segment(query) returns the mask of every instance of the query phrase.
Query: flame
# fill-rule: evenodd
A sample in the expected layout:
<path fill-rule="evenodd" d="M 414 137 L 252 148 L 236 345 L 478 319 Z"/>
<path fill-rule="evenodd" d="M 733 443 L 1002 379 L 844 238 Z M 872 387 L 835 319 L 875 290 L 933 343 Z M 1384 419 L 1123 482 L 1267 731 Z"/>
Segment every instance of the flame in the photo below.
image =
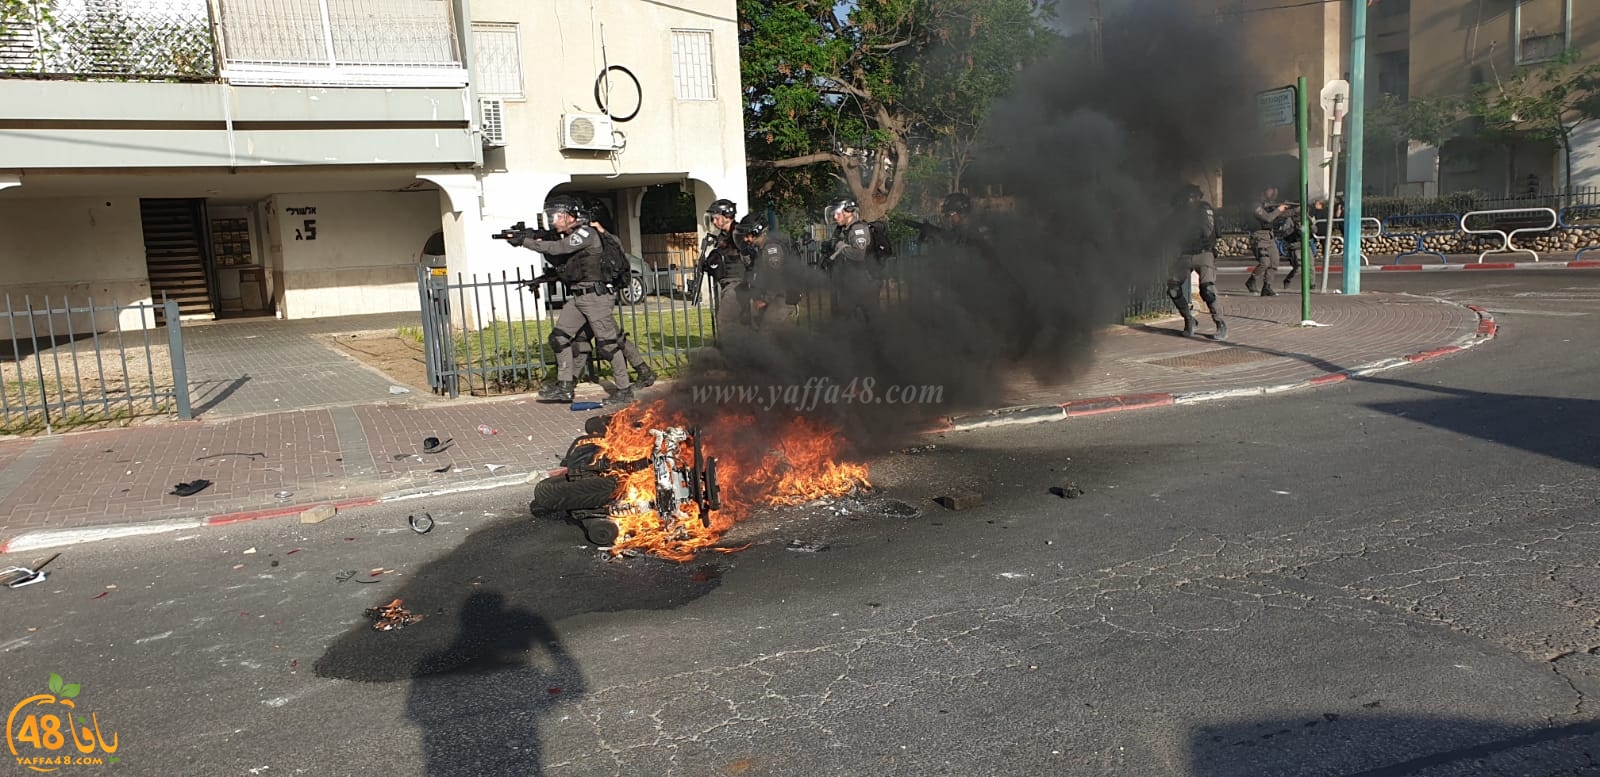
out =
<path fill-rule="evenodd" d="M 723 414 L 699 426 L 703 457 L 717 459 L 717 480 L 720 490 L 719 507 L 703 520 L 697 502 L 687 501 L 678 520 L 664 521 L 655 508 L 656 483 L 653 471 L 647 467 L 630 467 L 630 463 L 648 461 L 657 443 L 650 430 L 692 426 L 688 419 L 668 412 L 663 401 L 626 407 L 611 419 L 604 438 L 595 442 L 614 467 L 606 473 L 620 482 L 610 515 L 620 528 L 619 538 L 610 551 L 613 556 L 632 549 L 680 562 L 692 559 L 695 552 L 715 545 L 724 533 L 753 514 L 759 507 L 797 505 L 827 497 L 841 496 L 869 486 L 867 466 L 845 460 L 842 436 L 826 423 L 805 417 L 791 417 L 774 433 L 759 433 L 754 415 Z M 694 449 L 692 440 L 679 446 L 676 458 L 686 469 L 693 465 Z"/>

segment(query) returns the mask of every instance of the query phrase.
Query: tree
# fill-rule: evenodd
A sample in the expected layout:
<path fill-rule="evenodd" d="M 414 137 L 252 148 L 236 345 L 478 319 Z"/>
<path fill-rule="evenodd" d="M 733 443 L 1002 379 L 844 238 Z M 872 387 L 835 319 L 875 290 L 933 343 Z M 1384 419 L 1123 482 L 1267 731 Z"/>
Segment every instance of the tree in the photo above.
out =
<path fill-rule="evenodd" d="M 1468 111 L 1467 100 L 1453 95 L 1404 101 L 1392 94 L 1384 93 L 1377 105 L 1369 108 L 1365 120 L 1365 136 L 1370 154 L 1387 150 L 1394 154 L 1397 169 L 1403 170 L 1406 151 L 1412 141 L 1439 148 L 1448 140 L 1463 134 L 1462 120 Z M 1437 154 L 1434 159 L 1434 180 L 1439 181 Z"/>
<path fill-rule="evenodd" d="M 1487 131 L 1508 138 L 1533 138 L 1559 143 L 1565 162 L 1565 192 L 1570 195 L 1572 190 L 1572 135 L 1583 123 L 1600 115 L 1600 64 L 1583 65 L 1578 50 L 1569 50 L 1560 57 L 1548 63 L 1520 68 L 1509 78 L 1476 87 L 1469 101 L 1470 114 L 1481 118 Z"/>
<path fill-rule="evenodd" d="M 971 158 L 971 144 L 989 101 L 1007 90 L 1010 75 L 1046 44 L 1038 41 L 1049 35 L 1030 0 L 861 0 L 845 5 L 826 0 L 740 0 L 742 77 L 747 107 L 748 155 L 759 193 L 786 206 L 805 206 L 831 188 L 827 177 L 844 182 L 869 220 L 895 209 L 905 193 L 914 142 L 931 154 L 943 150 L 954 164 L 953 182 Z"/>

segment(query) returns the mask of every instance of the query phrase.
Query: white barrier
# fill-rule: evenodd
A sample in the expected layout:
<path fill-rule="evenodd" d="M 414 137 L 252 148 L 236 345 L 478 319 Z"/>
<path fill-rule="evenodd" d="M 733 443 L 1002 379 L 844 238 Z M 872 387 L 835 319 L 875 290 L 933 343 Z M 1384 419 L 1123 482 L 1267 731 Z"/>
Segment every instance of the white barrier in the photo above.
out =
<path fill-rule="evenodd" d="M 1500 235 L 1502 242 L 1502 247 L 1480 253 L 1477 263 L 1481 263 L 1487 255 L 1495 253 L 1529 253 L 1535 261 L 1541 261 L 1538 253 L 1531 249 L 1512 248 L 1511 241 L 1517 235 L 1523 233 L 1535 233 L 1552 231 L 1557 227 L 1558 219 L 1556 212 L 1550 208 L 1524 208 L 1474 211 L 1461 215 L 1461 230 L 1468 235 Z M 1519 214 L 1548 216 L 1549 223 L 1544 226 L 1520 227 L 1508 231 L 1496 228 L 1474 229 L 1468 227 L 1467 221 L 1476 216 L 1500 216 L 1510 214 Z"/>
<path fill-rule="evenodd" d="M 1332 219 L 1331 224 L 1335 225 L 1330 235 L 1327 227 L 1331 222 L 1326 219 L 1312 219 L 1314 233 L 1321 227 L 1321 237 L 1313 236 L 1313 242 L 1322 241 L 1324 246 L 1324 253 L 1331 244 L 1331 238 L 1335 237 L 1343 239 L 1344 235 L 1344 218 Z M 1383 233 L 1383 226 L 1380 219 L 1373 217 L 1363 217 L 1360 224 L 1362 241 L 1371 238 L 1381 237 Z M 1370 264 L 1369 258 L 1364 251 L 1360 251 L 1361 264 L 1366 265 Z"/>

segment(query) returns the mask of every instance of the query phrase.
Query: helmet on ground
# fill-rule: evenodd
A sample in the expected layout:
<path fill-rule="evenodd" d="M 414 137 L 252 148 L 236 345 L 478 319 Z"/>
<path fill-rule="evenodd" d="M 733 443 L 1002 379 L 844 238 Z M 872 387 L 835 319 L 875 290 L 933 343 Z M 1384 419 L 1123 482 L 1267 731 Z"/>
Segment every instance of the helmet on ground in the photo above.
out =
<path fill-rule="evenodd" d="M 736 228 L 736 233 L 742 236 L 761 236 L 767 231 L 768 226 L 765 220 L 752 213 L 745 216 L 738 224 Z"/>
<path fill-rule="evenodd" d="M 730 200 L 726 199 L 718 199 L 709 206 L 706 211 L 706 215 L 713 216 L 726 216 L 732 219 L 736 214 L 736 204 Z"/>
<path fill-rule="evenodd" d="M 956 214 L 965 214 L 971 211 L 971 201 L 967 194 L 956 192 L 945 196 L 942 202 L 941 213 L 945 215 Z"/>

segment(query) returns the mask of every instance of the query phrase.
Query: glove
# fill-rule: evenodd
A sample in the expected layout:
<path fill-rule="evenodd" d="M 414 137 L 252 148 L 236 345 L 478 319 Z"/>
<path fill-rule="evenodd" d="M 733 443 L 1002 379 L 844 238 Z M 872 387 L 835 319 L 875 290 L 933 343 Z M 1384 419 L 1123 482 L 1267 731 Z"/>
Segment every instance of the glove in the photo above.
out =
<path fill-rule="evenodd" d="M 529 232 L 525 231 L 518 231 L 506 240 L 511 246 L 521 247 L 529 236 Z"/>

